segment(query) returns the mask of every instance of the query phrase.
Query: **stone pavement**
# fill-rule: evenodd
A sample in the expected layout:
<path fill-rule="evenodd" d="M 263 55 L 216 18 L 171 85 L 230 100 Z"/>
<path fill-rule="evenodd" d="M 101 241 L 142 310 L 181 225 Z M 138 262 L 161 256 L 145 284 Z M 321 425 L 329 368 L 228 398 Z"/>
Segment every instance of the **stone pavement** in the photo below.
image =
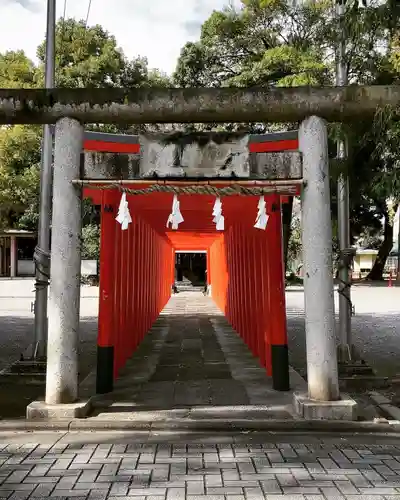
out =
<path fill-rule="evenodd" d="M 169 434 L 162 436 L 139 436 L 134 433 L 90 433 L 0 434 L 0 498 L 11 500 L 40 499 L 55 499 L 120 500 L 124 498 L 135 500 L 319 500 L 400 500 L 400 438 L 388 438 L 372 436 L 308 435 L 244 435 L 192 437 Z"/>
<path fill-rule="evenodd" d="M 211 299 L 198 292 L 184 292 L 173 296 L 145 339 L 121 372 L 113 392 L 96 399 L 94 415 L 99 419 L 138 419 L 140 412 L 153 410 L 196 409 L 198 415 L 200 407 L 214 407 L 219 415 L 217 407 L 227 413 L 242 407 L 243 411 L 254 405 L 263 410 L 263 416 L 283 419 L 292 417 L 292 392 L 278 392 L 272 389 L 272 380 L 238 335 L 229 324 Z M 81 385 L 80 392 L 82 399 L 95 393 L 95 372 Z M 298 390 L 305 389 L 305 382 L 292 370 L 291 375 L 292 388 Z"/>
<path fill-rule="evenodd" d="M 355 344 L 364 355 L 367 361 L 375 367 L 379 374 L 392 376 L 400 372 L 400 287 L 391 288 L 359 285 L 353 288 L 353 299 L 357 313 L 353 320 L 353 327 Z M 0 280 L 0 370 L 19 358 L 20 353 L 24 352 L 32 340 L 33 330 L 33 315 L 29 308 L 34 297 L 33 288 L 33 280 Z M 81 290 L 81 316 L 79 358 L 80 377 L 82 381 L 95 367 L 96 353 L 98 298 L 98 288 L 83 286 Z M 299 373 L 305 375 L 304 297 L 303 289 L 290 286 L 286 294 L 287 303 L 290 362 Z M 22 384 L 15 385 L 8 379 L 0 381 L 0 392 L 2 396 L 0 407 L 0 418 L 14 418 L 24 416 L 27 403 L 43 395 L 44 388 Z M 195 318 L 204 321 L 204 315 L 194 314 Z M 224 318 L 212 316 L 218 322 Z M 20 397 L 14 398 L 17 390 Z"/>

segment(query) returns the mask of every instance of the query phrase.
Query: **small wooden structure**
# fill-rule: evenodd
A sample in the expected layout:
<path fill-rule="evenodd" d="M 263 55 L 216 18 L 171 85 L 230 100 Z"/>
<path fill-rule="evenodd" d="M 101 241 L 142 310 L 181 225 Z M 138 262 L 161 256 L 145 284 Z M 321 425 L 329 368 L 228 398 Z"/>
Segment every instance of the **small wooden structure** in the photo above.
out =
<path fill-rule="evenodd" d="M 34 271 L 33 252 L 37 236 L 35 232 L 31 231 L 12 229 L 0 231 L 0 277 L 6 277 L 13 278 L 21 276 L 34 276 Z"/>

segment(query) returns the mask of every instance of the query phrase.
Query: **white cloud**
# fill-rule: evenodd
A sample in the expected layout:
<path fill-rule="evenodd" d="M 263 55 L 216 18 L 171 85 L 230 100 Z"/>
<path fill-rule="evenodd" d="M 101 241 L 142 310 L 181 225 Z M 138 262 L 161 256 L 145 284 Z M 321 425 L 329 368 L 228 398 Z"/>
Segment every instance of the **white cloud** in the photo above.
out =
<path fill-rule="evenodd" d="M 116 37 L 118 43 L 128 57 L 147 56 L 150 67 L 158 68 L 168 73 L 173 71 L 181 49 L 186 41 L 195 40 L 199 35 L 201 23 L 209 16 L 214 9 L 219 9 L 228 3 L 227 0 L 175 0 L 168 2 L 161 0 L 92 0 L 88 25 L 100 24 Z M 0 0 L 0 51 L 23 49 L 31 59 L 36 60 L 36 48 L 44 38 L 46 27 L 46 0 Z M 66 17 L 73 17 L 77 19 L 85 19 L 89 0 L 67 0 Z M 64 0 L 57 0 L 57 19 L 63 15 Z"/>

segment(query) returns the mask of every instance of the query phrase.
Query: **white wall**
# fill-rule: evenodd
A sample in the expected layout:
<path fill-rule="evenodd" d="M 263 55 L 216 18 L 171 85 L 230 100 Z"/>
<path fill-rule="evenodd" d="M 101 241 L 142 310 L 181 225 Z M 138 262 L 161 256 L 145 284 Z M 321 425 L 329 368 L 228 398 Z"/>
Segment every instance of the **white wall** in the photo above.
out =
<path fill-rule="evenodd" d="M 34 276 L 35 272 L 35 268 L 34 261 L 32 260 L 18 260 L 17 263 L 17 276 Z"/>
<path fill-rule="evenodd" d="M 33 260 L 18 260 L 17 275 L 20 276 L 34 276 L 35 272 L 35 266 Z M 97 275 L 97 260 L 82 260 L 81 265 L 81 275 L 84 276 Z"/>

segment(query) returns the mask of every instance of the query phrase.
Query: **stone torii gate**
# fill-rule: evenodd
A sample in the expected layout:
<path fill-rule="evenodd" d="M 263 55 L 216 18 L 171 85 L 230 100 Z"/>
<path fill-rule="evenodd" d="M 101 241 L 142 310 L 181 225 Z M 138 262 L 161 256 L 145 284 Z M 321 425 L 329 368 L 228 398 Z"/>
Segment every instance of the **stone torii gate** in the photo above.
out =
<path fill-rule="evenodd" d="M 83 416 L 89 407 L 88 402 L 78 402 L 78 366 L 77 345 L 79 322 L 80 276 L 81 191 L 74 182 L 82 176 L 83 123 L 143 123 L 232 122 L 271 121 L 276 122 L 301 121 L 299 132 L 299 150 L 302 154 L 303 170 L 302 205 L 304 277 L 307 355 L 308 394 L 295 394 L 295 406 L 300 415 L 307 418 L 353 418 L 355 402 L 343 399 L 339 393 L 334 316 L 332 261 L 332 242 L 326 119 L 336 121 L 371 119 L 379 106 L 396 105 L 400 102 L 400 87 L 351 87 L 322 89 L 299 88 L 281 89 L 174 89 L 166 90 L 154 89 L 129 91 L 121 89 L 0 90 L 0 124 L 32 124 L 55 123 L 55 141 L 53 195 L 54 203 L 52 227 L 51 273 L 46 391 L 45 402 L 31 404 L 28 416 L 45 418 Z"/>

